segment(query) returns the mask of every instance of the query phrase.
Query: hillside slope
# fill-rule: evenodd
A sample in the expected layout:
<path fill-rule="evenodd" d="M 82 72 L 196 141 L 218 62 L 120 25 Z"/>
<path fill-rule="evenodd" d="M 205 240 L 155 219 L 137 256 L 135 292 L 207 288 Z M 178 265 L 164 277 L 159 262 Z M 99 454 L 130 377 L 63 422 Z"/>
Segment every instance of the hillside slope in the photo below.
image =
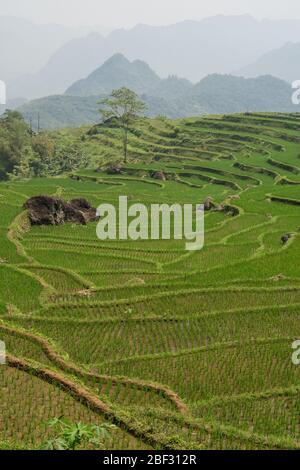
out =
<path fill-rule="evenodd" d="M 279 112 L 295 112 L 299 111 L 299 106 L 293 105 L 291 100 L 292 92 L 290 85 L 282 80 L 269 76 L 252 79 L 246 79 L 229 75 L 218 75 L 214 74 L 207 77 L 194 86 L 187 81 L 173 77 L 164 80 L 160 80 L 154 76 L 155 85 L 151 90 L 141 93 L 140 97 L 147 105 L 146 116 L 164 115 L 171 118 L 189 117 L 204 114 L 219 114 L 252 111 Z M 35 123 L 39 114 L 42 128 L 48 128 L 52 129 L 98 122 L 100 118 L 98 100 L 104 96 L 71 96 L 66 95 L 52 96 L 32 101 L 19 108 L 20 112 L 24 115 L 27 120 L 31 118 Z M 114 67 L 110 70 L 116 73 L 111 75 L 111 82 L 106 74 L 104 82 L 102 73 L 99 87 L 96 79 L 90 88 L 90 78 L 74 85 L 75 91 L 84 95 L 92 89 L 100 89 L 105 84 L 106 89 L 110 90 L 112 83 L 123 84 L 118 72 L 120 67 Z M 135 74 L 130 83 L 135 84 L 139 87 L 143 85 L 142 74 L 138 78 Z M 127 79 L 131 79 L 132 75 L 127 74 Z M 147 67 L 147 72 L 152 76 Z"/>
<path fill-rule="evenodd" d="M 265 54 L 253 63 L 240 69 L 237 73 L 240 75 L 247 77 L 254 77 L 267 74 L 272 75 L 286 81 L 291 82 L 300 79 L 300 43 L 286 43 L 283 47 L 269 52 Z"/>
<path fill-rule="evenodd" d="M 296 111 L 299 107 L 292 104 L 292 90 L 290 85 L 284 81 L 269 75 L 246 79 L 242 77 L 237 77 L 230 75 L 220 75 L 214 74 L 205 78 L 195 85 L 188 97 L 189 101 L 200 104 L 210 113 L 222 114 L 251 111 L 258 111 L 281 112 Z"/>
<path fill-rule="evenodd" d="M 121 54 L 115 54 L 100 67 L 91 73 L 87 78 L 76 82 L 66 90 L 66 95 L 77 96 L 86 96 L 108 94 L 114 89 L 120 88 L 124 86 L 131 89 L 137 93 L 144 93 L 153 88 L 159 83 L 160 79 L 150 67 L 145 62 L 137 60 L 131 62 Z"/>
<path fill-rule="evenodd" d="M 89 154 L 89 165 L 53 178 L 38 178 L 0 182 L 0 338 L 6 343 L 7 361 L 1 368 L 2 397 L 0 427 L 0 446 L 36 449 L 47 439 L 55 437 L 55 429 L 45 430 L 45 422 L 61 415 L 75 423 L 92 424 L 115 423 L 111 436 L 94 445 L 106 450 L 160 449 L 165 450 L 299 450 L 300 367 L 292 362 L 292 344 L 299 336 L 300 278 L 299 187 L 300 181 L 299 144 L 300 116 L 295 114 L 250 113 L 179 120 L 139 119 L 130 133 L 128 163 L 120 166 L 120 172 L 111 174 L 111 162 L 121 162 L 123 149 L 119 129 L 106 125 L 49 133 L 58 146 L 65 140 L 73 147 L 82 146 Z M 185 240 L 171 239 L 97 239 L 97 221 L 82 225 L 71 224 L 30 226 L 23 204 L 28 198 L 42 194 L 69 200 L 85 197 L 94 207 L 110 203 L 119 211 L 119 196 L 128 195 L 128 206 L 144 204 L 150 228 L 152 224 L 151 204 L 192 204 L 194 208 L 209 200 L 205 214 L 205 242 L 202 250 L 186 251 Z"/>

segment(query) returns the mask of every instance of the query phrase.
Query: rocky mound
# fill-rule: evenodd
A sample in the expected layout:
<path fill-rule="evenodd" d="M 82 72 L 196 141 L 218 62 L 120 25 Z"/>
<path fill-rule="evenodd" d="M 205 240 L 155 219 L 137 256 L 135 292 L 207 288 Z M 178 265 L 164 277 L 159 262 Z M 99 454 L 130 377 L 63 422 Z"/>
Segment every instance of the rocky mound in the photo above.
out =
<path fill-rule="evenodd" d="M 24 208 L 28 210 L 29 219 L 32 225 L 59 225 L 68 222 L 85 225 L 89 222 L 92 221 L 98 220 L 96 209 L 91 206 L 88 201 L 83 198 L 74 199 L 68 202 L 58 198 L 47 196 L 36 196 L 27 200 L 23 206 Z"/>
<path fill-rule="evenodd" d="M 211 197 L 207 197 L 205 201 L 204 202 L 204 209 L 205 211 L 209 211 L 215 209 L 216 207 L 216 206 L 213 201 L 213 198 Z"/>
<path fill-rule="evenodd" d="M 151 174 L 151 178 L 158 180 L 165 181 L 166 179 L 166 175 L 161 171 L 155 171 L 157 172 L 152 172 Z"/>

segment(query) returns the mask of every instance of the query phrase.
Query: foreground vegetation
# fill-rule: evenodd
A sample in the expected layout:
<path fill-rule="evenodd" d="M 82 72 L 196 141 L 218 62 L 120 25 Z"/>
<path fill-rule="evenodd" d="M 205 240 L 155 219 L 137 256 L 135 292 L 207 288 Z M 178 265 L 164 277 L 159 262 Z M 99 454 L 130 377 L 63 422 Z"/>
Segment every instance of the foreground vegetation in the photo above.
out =
<path fill-rule="evenodd" d="M 117 449 L 299 449 L 300 368 L 291 363 L 291 343 L 299 337 L 300 278 L 299 255 L 300 114 L 243 114 L 172 121 L 164 119 L 139 119 L 129 133 L 128 161 L 120 171 L 112 171 L 122 159 L 122 132 L 113 124 L 28 136 L 53 144 L 53 152 L 68 146 L 85 155 L 85 164 L 72 170 L 64 168 L 54 173 L 55 177 L 26 179 L 20 170 L 14 172 L 15 179 L 0 183 L 0 277 L 0 339 L 5 341 L 8 354 L 6 366 L 0 366 L 1 393 L 0 448 L 36 448 L 56 437 L 52 428 L 45 430 L 43 422 L 62 415 L 69 422 L 103 428 L 103 423 L 115 425 L 109 436 L 100 440 L 98 448 Z M 131 202 L 201 203 L 211 196 L 215 205 L 229 206 L 231 211 L 206 211 L 205 249 L 197 252 L 185 252 L 184 241 L 97 241 L 95 223 L 83 226 L 30 227 L 21 206 L 28 197 L 40 194 L 56 195 L 68 200 L 81 195 L 96 206 L 103 202 L 117 203 L 119 195 L 128 195 Z M 283 234 L 290 234 L 287 243 L 280 241 Z M 23 153 L 17 165 L 27 161 Z"/>

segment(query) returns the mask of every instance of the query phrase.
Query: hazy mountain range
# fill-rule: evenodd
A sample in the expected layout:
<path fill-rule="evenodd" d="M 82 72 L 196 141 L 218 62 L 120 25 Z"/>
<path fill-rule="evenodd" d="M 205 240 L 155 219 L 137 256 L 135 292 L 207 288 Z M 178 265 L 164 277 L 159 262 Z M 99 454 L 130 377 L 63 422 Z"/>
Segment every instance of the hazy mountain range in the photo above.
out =
<path fill-rule="evenodd" d="M 118 29 L 103 37 L 98 31 L 86 35 L 86 30 L 67 28 L 55 25 L 35 25 L 26 20 L 0 17 L 0 51 L 1 55 L 0 78 L 7 82 L 8 108 L 19 107 L 26 117 L 34 122 L 39 113 L 42 126 L 54 128 L 95 122 L 99 120 L 98 103 L 100 98 L 109 94 L 112 89 L 126 86 L 136 91 L 146 103 L 148 116 L 163 114 L 173 118 L 190 116 L 206 113 L 225 113 L 249 111 L 299 111 L 291 102 L 291 87 L 289 83 L 300 78 L 300 20 L 256 20 L 248 15 L 236 16 L 217 16 L 198 21 L 188 21 L 166 26 L 150 26 L 141 24 L 131 29 Z M 0 113 L 4 111 L 4 107 L 0 107 Z"/>
<path fill-rule="evenodd" d="M 132 89 L 138 93 L 145 93 L 155 87 L 160 81 L 159 76 L 144 61 L 138 60 L 131 62 L 121 54 L 115 54 L 102 65 L 85 78 L 76 82 L 67 89 L 66 94 L 74 96 L 86 96 L 108 94 L 114 89 L 124 86 Z"/>
<path fill-rule="evenodd" d="M 99 67 L 103 62 L 116 53 L 122 53 L 131 60 L 139 59 L 148 63 L 152 70 L 161 77 L 172 75 L 182 76 L 194 82 L 212 73 L 226 74 L 231 73 L 252 75 L 256 73 L 255 68 L 270 57 L 269 69 L 265 71 L 281 78 L 290 79 L 295 74 L 300 75 L 300 67 L 299 63 L 275 54 L 276 68 L 272 62 L 272 51 L 282 48 L 289 42 L 300 43 L 300 20 L 256 20 L 248 15 L 241 16 L 217 16 L 198 21 L 184 21 L 177 24 L 165 26 L 150 26 L 141 24 L 129 30 L 121 29 L 112 32 L 105 37 L 96 32 L 83 37 L 77 37 L 80 33 L 53 26 L 37 26 L 23 23 L 21 28 L 17 19 L 0 20 L 0 46 L 3 50 L 0 77 L 8 80 L 8 97 L 13 98 L 18 97 L 33 98 L 62 93 L 75 82 L 86 77 Z M 255 64 L 248 69 L 249 64 Z M 73 39 L 67 39 L 73 35 Z"/>
<path fill-rule="evenodd" d="M 194 85 L 191 81 L 172 76 L 162 80 L 144 61 L 136 60 L 131 62 L 121 54 L 116 54 L 85 78 L 72 84 L 63 95 L 56 95 L 34 100 L 24 105 L 19 108 L 27 120 L 35 125 L 39 114 L 41 128 L 55 128 L 94 123 L 100 121 L 99 106 L 99 100 L 111 93 L 112 89 L 125 86 L 135 91 L 147 105 L 147 116 L 154 116 L 160 114 L 173 118 L 192 116 L 202 114 L 220 114 L 250 111 L 297 111 L 298 109 L 291 101 L 292 91 L 289 83 L 269 75 L 256 78 L 247 79 L 230 75 L 211 74 Z"/>
<path fill-rule="evenodd" d="M 65 93 L 72 96 L 80 96 L 103 95 L 110 94 L 112 90 L 124 86 L 129 88 L 140 94 L 144 94 L 167 99 L 178 98 L 193 89 L 193 84 L 186 79 L 179 78 L 176 76 L 170 76 L 165 79 L 161 79 L 150 67 L 146 62 L 139 60 L 135 60 L 131 62 L 122 54 L 114 54 L 111 58 L 106 61 L 86 78 L 76 82 L 67 89 Z"/>
<path fill-rule="evenodd" d="M 292 82 L 296 80 L 300 80 L 300 42 L 296 43 L 288 43 L 281 47 L 265 54 L 253 63 L 239 70 L 238 73 L 243 76 L 248 77 L 253 77 L 268 74 L 281 78 L 287 81 Z"/>
<path fill-rule="evenodd" d="M 4 16 L 0 16 L 0 79 L 5 80 L 10 87 L 13 80 L 18 79 L 22 80 L 22 77 L 27 74 L 35 74 L 46 64 L 50 57 L 54 54 L 65 44 L 74 38 L 86 34 L 84 29 L 75 29 L 53 24 L 39 25 L 33 23 L 25 19 Z M 13 91 L 9 96 L 14 97 Z"/>

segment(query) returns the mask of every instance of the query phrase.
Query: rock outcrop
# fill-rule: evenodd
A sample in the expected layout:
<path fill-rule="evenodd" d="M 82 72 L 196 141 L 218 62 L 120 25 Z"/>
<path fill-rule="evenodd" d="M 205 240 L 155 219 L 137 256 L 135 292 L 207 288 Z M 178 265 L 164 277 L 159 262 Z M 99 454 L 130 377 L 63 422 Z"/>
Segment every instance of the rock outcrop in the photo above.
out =
<path fill-rule="evenodd" d="M 158 180 L 164 181 L 166 180 L 166 176 L 163 172 L 159 171 L 156 171 L 151 173 L 151 178 Z"/>
<path fill-rule="evenodd" d="M 91 206 L 88 201 L 83 198 L 74 199 L 68 202 L 58 198 L 47 196 L 35 196 L 26 201 L 23 207 L 28 210 L 28 214 L 31 225 L 60 225 L 69 222 L 84 225 L 91 221 L 98 220 L 96 209 Z"/>
<path fill-rule="evenodd" d="M 213 201 L 213 198 L 209 197 L 208 196 L 204 202 L 204 209 L 205 211 L 209 211 L 215 209 L 216 206 L 215 205 Z"/>
<path fill-rule="evenodd" d="M 290 239 L 291 238 L 291 234 L 286 234 L 282 236 L 281 239 L 282 244 L 286 244 Z"/>
<path fill-rule="evenodd" d="M 120 175 L 122 172 L 122 166 L 120 164 L 116 163 L 109 165 L 106 170 L 107 174 L 114 175 Z"/>

